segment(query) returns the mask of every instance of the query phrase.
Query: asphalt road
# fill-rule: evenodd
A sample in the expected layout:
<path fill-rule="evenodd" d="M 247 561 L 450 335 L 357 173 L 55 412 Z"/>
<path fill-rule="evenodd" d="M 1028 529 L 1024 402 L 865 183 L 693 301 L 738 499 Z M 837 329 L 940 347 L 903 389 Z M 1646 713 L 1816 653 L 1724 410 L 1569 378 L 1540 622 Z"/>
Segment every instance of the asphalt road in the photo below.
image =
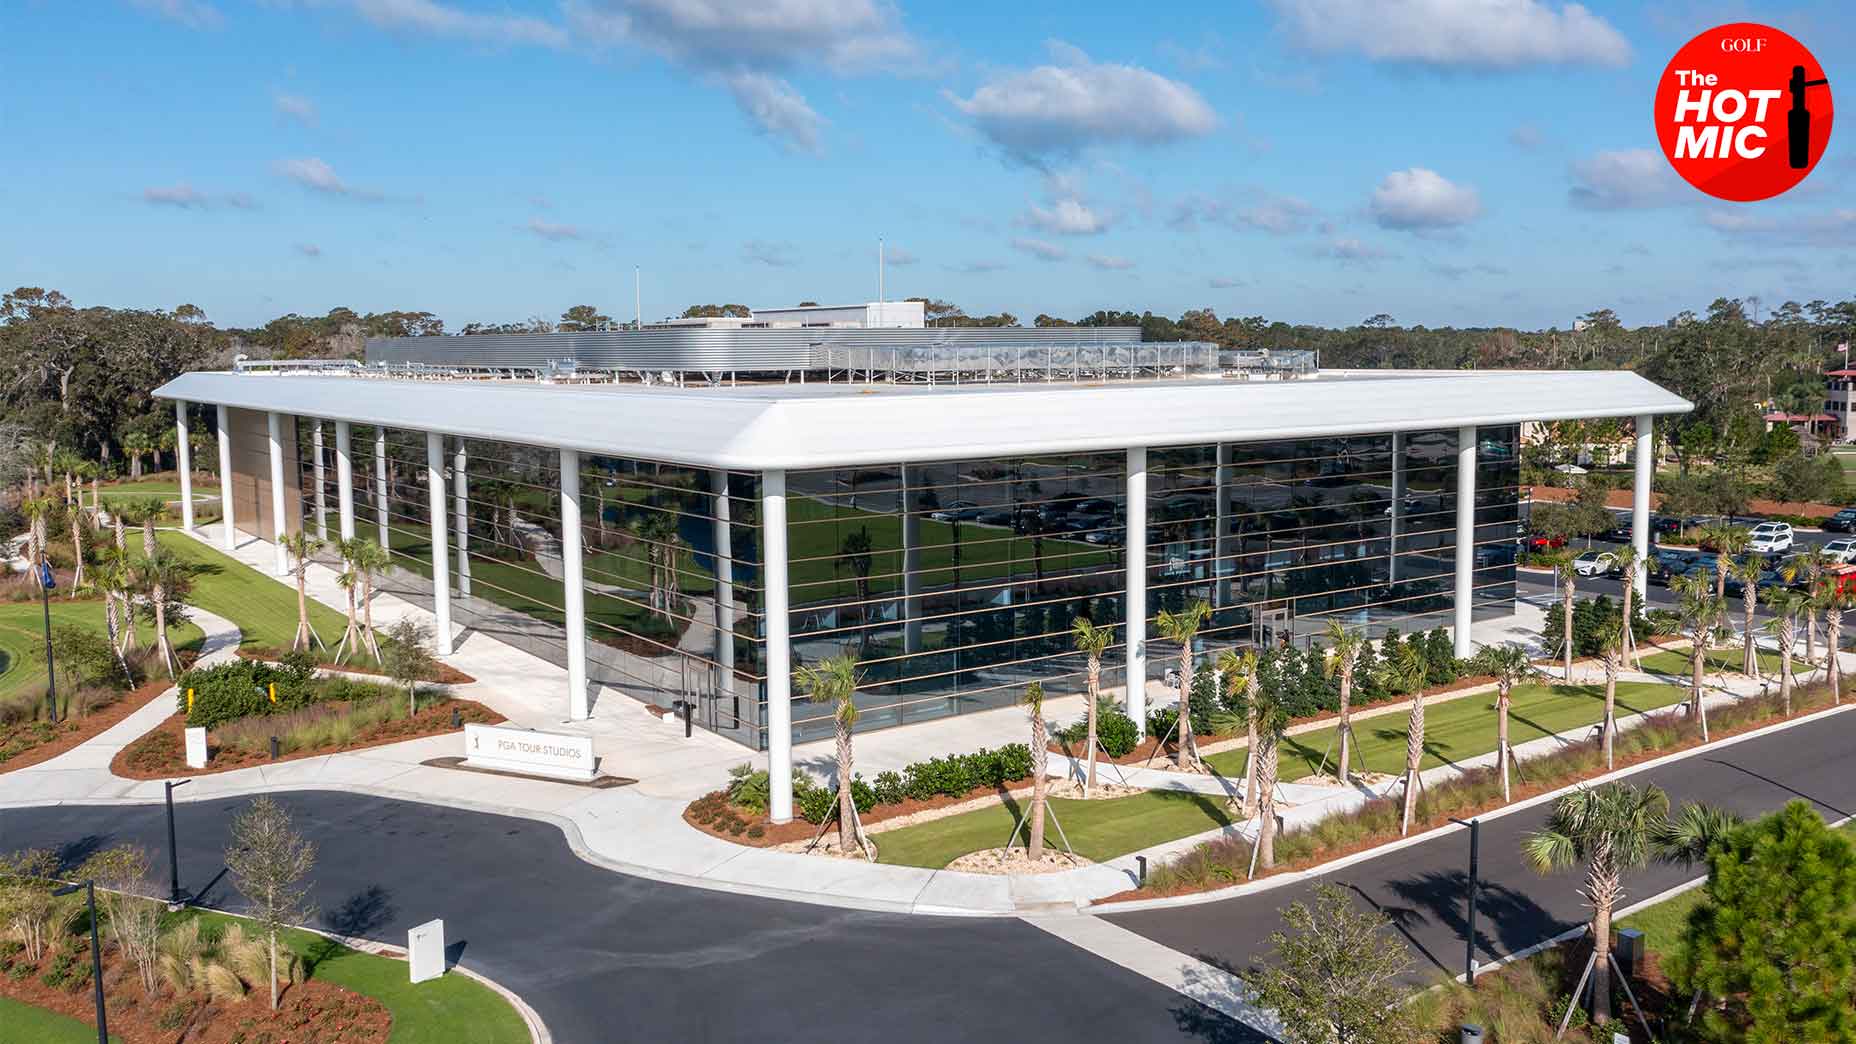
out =
<path fill-rule="evenodd" d="M 1310 901 L 1319 883 L 1334 883 L 1390 917 L 1413 951 L 1412 982 L 1428 982 L 1463 971 L 1466 945 L 1465 904 L 1469 832 L 1456 831 L 1332 873 L 1313 882 L 1290 885 L 1215 903 L 1110 916 L 1112 922 L 1212 964 L 1240 973 L 1268 954 L 1268 936 L 1281 927 L 1279 910 L 1295 900 Z M 1635 783 L 1655 783 L 1668 793 L 1674 806 L 1699 801 L 1750 816 L 1775 810 L 1794 798 L 1809 800 L 1830 821 L 1856 814 L 1856 714 L 1845 712 L 1628 777 Z M 1485 963 L 1584 924 L 1588 914 L 1575 890 L 1581 880 L 1575 871 L 1543 878 L 1522 864 L 1521 837 L 1541 826 L 1549 809 L 1546 803 L 1482 824 L 1480 862 L 1482 887 L 1476 944 L 1477 960 Z M 1629 875 L 1626 902 L 1647 897 L 1702 874 L 1702 870 L 1662 865 Z"/>
<path fill-rule="evenodd" d="M 300 792 L 278 795 L 319 850 L 312 897 L 324 928 L 403 945 L 408 927 L 441 916 L 458 959 L 517 992 L 539 1012 L 560 1044 L 636 1041 L 740 1042 L 821 1041 L 949 1042 L 986 1040 L 1263 1041 L 1262 1037 L 1210 1009 L 1017 920 L 870 914 L 663 884 L 599 869 L 573 856 L 556 827 L 532 821 L 340 793 Z M 165 868 L 165 830 L 162 807 L 77 806 L 0 810 L 0 851 L 53 846 L 74 863 L 99 847 L 125 841 L 142 845 Z M 220 874 L 230 815 L 245 803 L 236 800 L 177 805 L 184 887 L 205 889 L 203 904 L 237 910 L 243 903 Z"/>

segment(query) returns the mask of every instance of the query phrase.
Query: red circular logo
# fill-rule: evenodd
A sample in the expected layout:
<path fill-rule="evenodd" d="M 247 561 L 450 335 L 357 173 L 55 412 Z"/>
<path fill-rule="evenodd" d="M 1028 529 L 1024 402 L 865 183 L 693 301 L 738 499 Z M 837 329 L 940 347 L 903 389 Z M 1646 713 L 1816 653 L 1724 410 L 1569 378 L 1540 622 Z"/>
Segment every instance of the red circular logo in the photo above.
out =
<path fill-rule="evenodd" d="M 1711 28 L 1682 47 L 1664 70 L 1655 95 L 1654 118 L 1662 150 L 1676 171 L 1695 188 L 1721 199 L 1745 202 L 1770 198 L 1793 187 L 1810 173 L 1825 151 L 1834 121 L 1832 94 L 1825 73 L 1809 50 L 1784 32 L 1756 23 L 1735 23 Z"/>

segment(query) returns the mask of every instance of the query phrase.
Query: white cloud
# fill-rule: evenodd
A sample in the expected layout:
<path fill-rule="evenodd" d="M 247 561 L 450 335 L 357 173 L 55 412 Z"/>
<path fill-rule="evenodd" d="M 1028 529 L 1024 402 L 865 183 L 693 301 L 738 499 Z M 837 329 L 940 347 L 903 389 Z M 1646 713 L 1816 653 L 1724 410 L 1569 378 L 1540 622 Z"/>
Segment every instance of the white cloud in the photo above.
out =
<path fill-rule="evenodd" d="M 1247 284 L 1241 279 L 1232 277 L 1213 277 L 1208 280 L 1208 286 L 1213 289 L 1228 289 L 1241 287 Z"/>
<path fill-rule="evenodd" d="M 189 27 L 203 29 L 216 29 L 224 23 L 223 15 L 214 5 L 203 0 L 129 0 L 134 7 Z"/>
<path fill-rule="evenodd" d="M 697 67 L 725 71 L 746 69 L 775 70 L 821 62 L 837 73 L 856 73 L 914 57 L 918 47 L 901 25 L 900 12 L 891 4 L 876 0 L 569 0 L 566 7 L 569 24 L 600 39 L 635 43 L 677 61 Z"/>
<path fill-rule="evenodd" d="M 1575 184 L 1569 191 L 1569 202 L 1578 207 L 1597 210 L 1651 208 L 1679 202 L 1685 197 L 1684 184 L 1660 152 L 1646 148 L 1601 151 L 1572 164 L 1571 175 Z"/>
<path fill-rule="evenodd" d="M 1135 268 L 1135 261 L 1121 256 L 1098 254 L 1092 254 L 1087 257 L 1088 263 L 1099 269 L 1108 270 L 1125 270 Z"/>
<path fill-rule="evenodd" d="M 1062 247 L 1047 241 L 1021 237 L 1011 239 L 1010 245 L 1015 249 L 1045 261 L 1059 261 L 1067 257 L 1067 251 Z"/>
<path fill-rule="evenodd" d="M 530 16 L 481 13 L 433 0 L 348 0 L 363 19 L 379 28 L 461 39 L 488 44 L 525 44 L 560 49 L 568 45 L 570 38 L 565 28 L 556 23 Z"/>
<path fill-rule="evenodd" d="M 295 247 L 297 252 L 306 257 L 313 258 L 319 258 L 322 253 L 321 248 L 315 244 L 309 243 L 298 243 Z"/>
<path fill-rule="evenodd" d="M 784 80 L 761 73 L 740 71 L 727 77 L 726 84 L 742 112 L 762 131 L 794 149 L 815 153 L 820 150 L 820 131 L 824 121 L 808 104 L 802 95 Z"/>
<path fill-rule="evenodd" d="M 540 238 L 555 242 L 580 239 L 583 235 L 582 230 L 576 225 L 546 222 L 538 217 L 531 217 L 526 227 L 528 231 Z"/>
<path fill-rule="evenodd" d="M 1336 237 L 1329 240 L 1316 249 L 1317 256 L 1327 257 L 1346 263 L 1368 264 L 1391 255 L 1382 249 L 1355 238 L 1345 237 Z"/>
<path fill-rule="evenodd" d="M 1432 66 L 1501 69 L 1535 65 L 1627 65 L 1631 56 L 1630 44 L 1614 26 L 1579 3 L 1555 3 L 1550 0 L 1267 0 L 1277 13 L 1279 26 L 1299 45 L 1312 51 L 1357 53 L 1371 59 L 1406 62 Z"/>
<path fill-rule="evenodd" d="M 1066 235 L 1083 235 L 1099 233 L 1106 230 L 1110 222 L 1107 215 L 1096 211 L 1075 197 L 1056 200 L 1049 208 L 1030 205 L 1023 219 L 1026 223 L 1045 232 Z"/>
<path fill-rule="evenodd" d="M 281 92 L 274 95 L 274 108 L 280 116 L 297 122 L 306 127 L 315 127 L 320 119 L 315 102 L 305 97 Z"/>
<path fill-rule="evenodd" d="M 883 259 L 886 265 L 894 267 L 905 267 L 917 264 L 920 260 L 915 254 L 903 248 L 895 246 L 886 246 L 884 250 Z"/>
<path fill-rule="evenodd" d="M 1475 188 L 1457 185 L 1430 169 L 1416 167 L 1389 173 L 1374 190 L 1368 208 L 1375 221 L 1384 228 L 1419 231 L 1459 226 L 1474 219 L 1481 213 L 1481 204 Z"/>
<path fill-rule="evenodd" d="M 210 203 L 207 196 L 184 182 L 171 186 L 145 188 L 142 194 L 144 202 L 154 205 L 172 206 L 184 209 L 204 208 Z"/>
<path fill-rule="evenodd" d="M 1310 221 L 1318 212 L 1313 205 L 1297 197 L 1278 194 L 1265 189 L 1251 187 L 1232 194 L 1241 197 L 1242 202 L 1234 204 L 1215 197 L 1197 194 L 1182 199 L 1175 207 L 1171 221 L 1174 225 L 1189 229 L 1201 221 L 1224 225 L 1236 230 L 1255 230 L 1277 235 L 1297 234 L 1306 231 Z"/>
<path fill-rule="evenodd" d="M 1701 220 L 1727 238 L 1747 243 L 1776 246 L 1845 248 L 1856 239 L 1856 209 L 1844 208 L 1809 214 L 1780 216 L 1757 212 L 1752 207 L 1728 208 L 1723 207 L 1707 210 Z"/>
<path fill-rule="evenodd" d="M 1072 154 L 1085 146 L 1115 143 L 1153 145 L 1206 135 L 1218 125 L 1217 115 L 1200 94 L 1190 86 L 1136 66 L 1093 62 L 1080 50 L 1062 43 L 1051 44 L 1053 64 L 1005 73 L 984 84 L 966 99 L 948 92 L 948 101 L 971 119 L 979 131 L 1013 156 L 1030 162 L 1049 156 Z"/>
<path fill-rule="evenodd" d="M 742 255 L 744 260 L 774 267 L 790 267 L 798 263 L 790 243 L 779 241 L 748 240 L 742 244 Z"/>
<path fill-rule="evenodd" d="M 338 176 L 331 166 L 319 158 L 306 157 L 278 161 L 273 168 L 275 172 L 311 190 L 327 194 L 366 200 L 379 200 L 384 197 L 379 191 L 351 186 Z"/>

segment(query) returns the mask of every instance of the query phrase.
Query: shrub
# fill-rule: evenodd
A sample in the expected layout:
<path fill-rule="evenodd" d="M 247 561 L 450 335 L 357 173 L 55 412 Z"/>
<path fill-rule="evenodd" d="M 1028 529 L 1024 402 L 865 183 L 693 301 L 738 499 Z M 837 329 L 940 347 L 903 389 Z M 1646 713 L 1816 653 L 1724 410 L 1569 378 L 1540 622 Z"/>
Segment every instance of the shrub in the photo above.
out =
<path fill-rule="evenodd" d="M 731 780 L 727 788 L 728 799 L 736 805 L 764 815 L 770 806 L 770 777 L 766 770 L 756 771 L 747 763 L 729 769 Z"/>
<path fill-rule="evenodd" d="M 1109 757 L 1116 758 L 1125 756 L 1134 750 L 1139 741 L 1136 723 L 1118 707 L 1098 712 L 1098 740 Z"/>
<path fill-rule="evenodd" d="M 836 795 L 833 790 L 815 783 L 804 773 L 794 772 L 794 800 L 801 817 L 812 824 L 822 824 L 827 820 L 836 804 Z"/>
<path fill-rule="evenodd" d="M 208 668 L 190 670 L 181 675 L 176 696 L 178 712 L 186 716 L 187 725 L 210 728 L 239 718 L 301 708 L 316 700 L 317 690 L 312 683 L 313 669 L 300 662 L 289 665 L 273 665 L 256 661 L 237 660 Z M 194 693 L 193 706 L 188 708 L 188 690 Z"/>
<path fill-rule="evenodd" d="M 887 770 L 876 775 L 872 788 L 877 802 L 883 804 L 899 804 L 907 798 L 904 781 L 901 774 L 892 770 Z"/>
<path fill-rule="evenodd" d="M 1173 707 L 1150 710 L 1147 716 L 1147 733 L 1158 741 L 1169 739 L 1178 740 L 1175 728 L 1178 718 L 1178 710 Z"/>
<path fill-rule="evenodd" d="M 864 781 L 860 773 L 853 776 L 851 787 L 853 803 L 859 813 L 868 813 L 877 803 L 876 793 L 869 784 Z"/>

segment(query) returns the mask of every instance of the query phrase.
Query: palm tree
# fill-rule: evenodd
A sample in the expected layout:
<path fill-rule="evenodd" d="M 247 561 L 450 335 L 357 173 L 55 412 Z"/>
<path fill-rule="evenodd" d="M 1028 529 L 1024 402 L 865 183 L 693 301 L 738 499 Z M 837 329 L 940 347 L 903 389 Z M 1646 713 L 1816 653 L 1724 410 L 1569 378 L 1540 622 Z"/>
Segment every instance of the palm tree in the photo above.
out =
<path fill-rule="evenodd" d="M 1724 612 L 1724 601 L 1714 595 L 1707 579 L 1699 575 L 1684 575 L 1671 582 L 1679 598 L 1679 609 L 1692 644 L 1691 659 L 1690 714 L 1699 722 L 1703 741 L 1708 741 L 1708 729 L 1702 691 L 1706 657 L 1716 624 Z"/>
<path fill-rule="evenodd" d="M 67 598 L 74 598 L 78 591 L 85 583 L 85 561 L 83 541 L 84 517 L 80 495 L 77 500 L 67 503 L 66 512 L 72 543 L 74 563 L 74 575 L 67 594 Z"/>
<path fill-rule="evenodd" d="M 1409 690 L 1413 697 L 1407 725 L 1407 751 L 1401 836 L 1407 835 L 1415 807 L 1420 768 L 1424 748 L 1425 710 L 1423 696 L 1424 681 L 1428 671 L 1428 664 L 1413 643 L 1400 643 L 1393 659 L 1382 668 L 1392 688 Z"/>
<path fill-rule="evenodd" d="M 1780 694 L 1785 716 L 1792 715 L 1792 693 L 1794 681 L 1792 666 L 1793 650 L 1796 642 L 1798 617 L 1808 600 L 1802 594 L 1785 588 L 1780 588 L 1768 593 L 1766 602 L 1775 617 L 1766 624 L 1766 630 L 1777 638 L 1780 669 Z"/>
<path fill-rule="evenodd" d="M 191 567 L 168 552 L 158 550 L 155 555 L 144 557 L 134 569 L 135 585 L 144 592 L 153 608 L 157 654 L 170 678 L 178 676 L 178 662 L 169 637 L 169 605 L 185 597 L 192 573 Z"/>
<path fill-rule="evenodd" d="M 1176 764 L 1181 771 L 1197 771 L 1202 768 L 1191 724 L 1190 699 L 1192 684 L 1192 645 L 1198 631 L 1212 613 L 1210 605 L 1202 599 L 1188 605 L 1178 613 L 1162 610 L 1157 617 L 1156 626 L 1162 636 L 1180 644 L 1180 688 L 1178 706 L 1178 724 L 1180 735 Z M 1139 684 L 1142 679 L 1129 679 L 1130 684 Z"/>
<path fill-rule="evenodd" d="M 1366 642 L 1364 634 L 1358 630 L 1347 628 L 1338 618 L 1330 618 L 1324 635 L 1329 647 L 1324 663 L 1325 675 L 1339 678 L 1339 714 L 1337 726 L 1340 744 L 1337 771 L 1337 778 L 1342 786 L 1350 785 L 1350 758 L 1352 746 L 1351 701 L 1355 670 L 1359 655 Z"/>
<path fill-rule="evenodd" d="M 846 853 L 862 850 L 864 839 L 856 816 L 852 791 L 853 768 L 852 730 L 859 714 L 854 695 L 860 682 L 855 656 L 844 654 L 822 660 L 816 667 L 802 666 L 795 671 L 795 681 L 814 703 L 834 705 L 840 850 Z"/>
<path fill-rule="evenodd" d="M 1615 717 L 1617 682 L 1621 667 L 1626 657 L 1625 632 L 1621 631 L 1604 639 L 1600 652 L 1605 681 L 1604 688 L 1604 713 L 1601 729 L 1601 739 L 1607 770 L 1614 768 L 1614 747 L 1616 728 Z"/>
<path fill-rule="evenodd" d="M 1031 727 L 1030 751 L 1032 763 L 1033 790 L 1028 841 L 1028 859 L 1034 865 L 1042 862 L 1047 794 L 1046 774 L 1048 737 L 1043 713 L 1044 693 L 1041 683 L 1033 681 L 1027 687 L 1020 701 L 1027 711 Z"/>
<path fill-rule="evenodd" d="M 360 597 L 361 609 L 361 641 L 378 664 L 382 658 L 378 640 L 371 614 L 375 577 L 384 572 L 391 564 L 389 553 L 373 540 L 357 538 L 349 559 L 349 569 L 358 574 L 361 587 Z"/>
<path fill-rule="evenodd" d="M 127 665 L 125 651 L 132 646 L 135 626 L 134 615 L 129 602 L 129 592 L 133 582 L 133 566 L 125 554 L 113 548 L 107 548 L 100 556 L 94 575 L 94 583 L 104 593 L 106 609 L 106 631 L 112 652 L 127 679 L 133 684 L 133 676 Z M 123 624 L 127 627 L 128 642 L 125 643 Z"/>
<path fill-rule="evenodd" d="M 1518 643 L 1509 642 L 1485 647 L 1478 655 L 1478 670 L 1494 677 L 1497 687 L 1498 737 L 1498 759 L 1504 804 L 1511 799 L 1510 768 L 1514 761 L 1513 750 L 1510 740 L 1509 720 L 1513 690 L 1516 685 L 1539 676 L 1540 672 L 1530 658 L 1525 648 Z"/>
<path fill-rule="evenodd" d="M 1574 656 L 1573 623 L 1576 580 L 1578 576 L 1574 562 L 1576 557 L 1569 549 L 1563 549 L 1551 556 L 1550 563 L 1561 588 L 1562 612 L 1562 648 L 1564 676 L 1569 685 L 1572 680 L 1572 665 Z"/>
<path fill-rule="evenodd" d="M 1807 547 L 1794 553 L 1786 558 L 1779 570 L 1780 577 L 1787 583 L 1810 594 L 1816 594 L 1818 580 L 1826 568 L 1834 562 L 1817 547 Z M 1806 663 L 1815 663 L 1818 605 L 1808 598 L 1800 604 L 1800 612 L 1805 620 Z"/>
<path fill-rule="evenodd" d="M 1755 612 L 1758 599 L 1758 581 L 1764 570 L 1762 561 L 1758 557 L 1750 556 L 1732 567 L 1735 578 L 1740 582 L 1742 589 L 1743 621 L 1743 673 L 1750 679 L 1757 680 L 1761 677 L 1760 666 L 1758 662 L 1754 624 Z"/>
<path fill-rule="evenodd" d="M 56 499 L 50 496 L 29 497 L 22 502 L 21 509 L 28 521 L 27 548 L 27 559 L 33 563 L 43 561 L 48 551 L 50 522 L 57 509 Z M 39 574 L 35 571 L 33 575 L 36 581 Z"/>
<path fill-rule="evenodd" d="M 291 556 L 293 575 L 296 583 L 299 618 L 292 644 L 292 651 L 311 649 L 311 644 L 327 647 L 310 623 L 306 587 L 307 568 L 313 555 L 324 546 L 324 542 L 300 530 L 282 538 L 284 549 Z"/>
<path fill-rule="evenodd" d="M 78 507 L 83 509 L 84 493 L 83 485 L 87 481 L 92 485 L 91 508 L 86 512 L 80 512 L 93 530 L 99 527 L 100 523 L 96 515 L 97 501 L 97 483 L 102 470 L 99 463 L 88 460 L 79 460 L 74 469 L 77 481 L 76 496 L 75 500 Z"/>
<path fill-rule="evenodd" d="M 1701 536 L 1702 542 L 1713 546 L 1716 552 L 1715 571 L 1715 595 L 1724 601 L 1726 576 L 1733 568 L 1735 560 L 1744 553 L 1751 538 L 1750 529 L 1723 521 L 1703 528 Z"/>
<path fill-rule="evenodd" d="M 332 542 L 345 567 L 337 578 L 337 584 L 346 592 L 346 622 L 344 632 L 336 650 L 334 662 L 339 663 L 362 646 L 358 617 L 357 595 L 361 582 L 360 572 L 354 567 L 357 547 L 363 542 L 359 537 Z"/>
<path fill-rule="evenodd" d="M 1246 650 L 1240 654 L 1234 649 L 1227 649 L 1218 658 L 1218 672 L 1232 691 L 1242 691 L 1247 741 L 1246 773 L 1242 808 L 1244 817 L 1248 818 L 1257 814 L 1259 721 L 1258 714 L 1261 700 L 1258 656 L 1255 650 Z"/>
<path fill-rule="evenodd" d="M 154 554 L 156 546 L 156 524 L 165 512 L 165 504 L 157 498 L 135 498 L 113 503 L 111 514 L 123 525 L 142 528 L 144 557 Z"/>
<path fill-rule="evenodd" d="M 1087 661 L 1086 678 L 1087 709 L 1086 714 L 1087 771 L 1084 786 L 1084 798 L 1090 797 L 1096 784 L 1096 764 L 1102 656 L 1113 639 L 1113 626 L 1097 626 L 1087 618 L 1077 617 L 1073 622 L 1071 635 L 1076 649 L 1085 655 Z"/>
<path fill-rule="evenodd" d="M 130 479 L 138 479 L 142 477 L 142 457 L 152 451 L 153 443 L 145 433 L 138 431 L 132 431 L 121 437 L 122 450 L 130 457 Z"/>
<path fill-rule="evenodd" d="M 1692 864 L 1735 823 L 1729 815 L 1693 805 L 1672 821 L 1667 796 L 1656 786 L 1641 788 L 1616 781 L 1595 787 L 1579 787 L 1555 799 L 1545 826 L 1523 839 L 1522 854 L 1531 867 L 1543 874 L 1582 865 L 1587 873 L 1581 892 L 1594 912 L 1588 928 L 1595 949 L 1593 1018 L 1602 1025 L 1611 1019 L 1610 938 L 1613 912 L 1623 895 L 1622 875 L 1646 867 L 1652 859 Z"/>
<path fill-rule="evenodd" d="M 1833 697 L 1833 704 L 1840 704 L 1840 647 L 1843 613 L 1852 603 L 1851 596 L 1842 590 L 1841 585 L 1833 583 L 1824 591 L 1824 608 L 1826 624 L 1827 654 L 1826 666 L 1828 685 Z"/>
<path fill-rule="evenodd" d="M 1622 605 L 1620 639 L 1625 660 L 1633 670 L 1639 666 L 1632 629 L 1633 607 L 1637 569 L 1642 560 L 1633 545 L 1626 545 L 1613 552 L 1615 567 L 1622 572 Z"/>

